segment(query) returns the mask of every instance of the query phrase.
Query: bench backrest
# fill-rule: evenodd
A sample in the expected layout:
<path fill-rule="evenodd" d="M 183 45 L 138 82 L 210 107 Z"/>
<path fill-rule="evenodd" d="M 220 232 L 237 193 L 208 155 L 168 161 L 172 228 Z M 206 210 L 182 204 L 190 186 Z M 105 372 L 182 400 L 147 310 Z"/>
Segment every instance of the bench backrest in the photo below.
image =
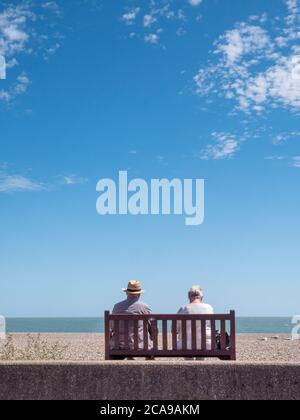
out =
<path fill-rule="evenodd" d="M 158 314 L 144 315 L 113 315 L 108 311 L 105 312 L 105 356 L 108 361 L 114 356 L 139 357 L 217 357 L 226 360 L 236 360 L 236 338 L 235 311 L 230 311 L 230 314 L 214 315 L 162 315 Z M 153 341 L 149 339 L 148 331 L 150 326 Z M 178 340 L 178 328 L 180 328 L 181 334 L 180 333 L 181 341 Z M 113 329 L 113 336 L 110 335 Z"/>

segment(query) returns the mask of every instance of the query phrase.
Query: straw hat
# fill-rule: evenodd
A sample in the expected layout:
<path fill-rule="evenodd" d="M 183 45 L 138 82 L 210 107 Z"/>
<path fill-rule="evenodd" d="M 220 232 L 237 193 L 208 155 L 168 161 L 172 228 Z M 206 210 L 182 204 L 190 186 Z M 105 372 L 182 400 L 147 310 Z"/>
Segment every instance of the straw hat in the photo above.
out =
<path fill-rule="evenodd" d="M 142 289 L 141 282 L 133 280 L 128 283 L 128 287 L 124 289 L 122 289 L 124 293 L 125 292 L 132 295 L 138 295 L 145 292 Z"/>

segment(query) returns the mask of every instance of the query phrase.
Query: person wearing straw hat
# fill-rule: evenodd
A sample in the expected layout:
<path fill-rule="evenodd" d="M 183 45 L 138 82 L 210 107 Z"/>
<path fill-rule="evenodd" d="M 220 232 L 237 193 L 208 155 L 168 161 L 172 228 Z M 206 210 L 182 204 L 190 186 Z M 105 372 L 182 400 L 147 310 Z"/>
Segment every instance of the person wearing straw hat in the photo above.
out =
<path fill-rule="evenodd" d="M 127 296 L 131 297 L 136 296 L 134 297 L 140 298 L 140 297 L 145 291 L 143 290 L 140 282 L 136 280 L 131 280 L 133 281 L 129 281 L 127 288 L 124 288 L 121 290 L 127 294 Z M 149 305 L 146 305 L 142 304 L 142 305 L 147 306 Z"/>
<path fill-rule="evenodd" d="M 131 280 L 133 281 L 129 281 L 127 288 L 122 289 L 122 291 L 127 294 L 127 298 L 114 306 L 112 314 L 117 315 L 146 315 L 151 314 L 151 308 L 146 304 L 141 301 L 141 295 L 146 291 L 144 291 L 140 282 L 136 280 Z M 143 345 L 144 331 L 143 322 L 139 322 L 138 337 L 139 348 L 143 350 Z M 121 350 L 125 348 L 124 335 L 124 326 L 122 322 L 120 322 L 120 343 L 119 347 Z M 129 331 L 129 348 L 132 349 L 134 348 L 134 335 L 133 326 L 130 326 Z M 148 329 L 148 337 L 149 349 L 151 349 L 153 345 L 152 335 L 151 330 L 150 323 Z M 113 338 L 114 334 L 113 327 L 111 330 L 111 348 L 114 348 L 114 342 Z"/>

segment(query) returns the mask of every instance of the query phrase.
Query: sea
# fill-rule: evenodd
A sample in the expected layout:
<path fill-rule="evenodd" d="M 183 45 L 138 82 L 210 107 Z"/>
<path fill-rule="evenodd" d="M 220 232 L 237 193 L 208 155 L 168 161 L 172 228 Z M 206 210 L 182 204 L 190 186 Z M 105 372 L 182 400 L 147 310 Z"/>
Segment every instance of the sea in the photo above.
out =
<path fill-rule="evenodd" d="M 6 318 L 6 329 L 8 333 L 104 333 L 104 319 L 99 317 L 100 318 Z M 241 334 L 243 333 L 270 334 L 290 334 L 294 326 L 292 323 L 292 318 L 258 317 L 241 317 L 237 319 L 237 332 Z"/>

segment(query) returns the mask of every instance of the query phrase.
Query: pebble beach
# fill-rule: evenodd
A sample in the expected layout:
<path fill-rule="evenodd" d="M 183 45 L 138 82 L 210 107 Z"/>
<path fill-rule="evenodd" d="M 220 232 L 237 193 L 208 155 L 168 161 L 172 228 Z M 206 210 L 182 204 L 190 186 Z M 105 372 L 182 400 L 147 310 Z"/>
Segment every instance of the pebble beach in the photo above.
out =
<path fill-rule="evenodd" d="M 241 334 L 237 336 L 237 361 L 242 362 L 285 362 L 300 363 L 300 340 L 292 341 L 289 336 L 281 335 L 278 336 L 250 334 Z M 68 361 L 81 361 L 92 362 L 104 360 L 104 334 L 63 334 L 41 334 L 40 338 L 44 343 L 48 343 L 50 346 L 57 345 L 64 348 L 63 355 L 63 360 Z M 11 334 L 11 341 L 15 349 L 24 349 L 28 343 L 28 334 Z M 0 354 L 6 342 L 2 339 L 0 342 Z M 30 334 L 31 339 L 37 338 L 37 334 Z"/>

